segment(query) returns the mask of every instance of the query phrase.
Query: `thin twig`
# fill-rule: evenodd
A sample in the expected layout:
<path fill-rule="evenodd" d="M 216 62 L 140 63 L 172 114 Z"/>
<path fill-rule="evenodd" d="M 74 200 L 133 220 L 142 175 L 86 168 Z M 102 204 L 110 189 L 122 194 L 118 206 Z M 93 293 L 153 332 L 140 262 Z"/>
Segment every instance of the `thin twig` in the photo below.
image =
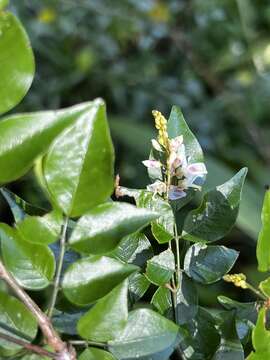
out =
<path fill-rule="evenodd" d="M 20 286 L 10 273 L 6 269 L 4 265 L 0 259 L 0 279 L 4 280 L 11 288 L 18 297 L 21 300 L 36 319 L 43 334 L 47 341 L 48 345 L 52 347 L 55 352 L 59 353 L 58 359 L 76 360 L 76 355 L 74 349 L 68 349 L 66 343 L 62 341 L 58 334 L 54 329 L 49 319 L 42 311 L 38 306 Z"/>
<path fill-rule="evenodd" d="M 68 218 L 67 216 L 64 220 L 64 225 L 63 223 L 60 241 L 60 251 L 59 256 L 57 269 L 55 278 L 53 291 L 50 305 L 48 311 L 48 317 L 51 318 L 53 313 L 54 308 L 56 303 L 60 284 L 61 276 L 63 265 L 64 257 L 65 253 L 66 235 L 68 223 Z"/>
<path fill-rule="evenodd" d="M 0 333 L 0 338 L 4 340 L 18 345 L 23 347 L 23 348 L 28 350 L 34 353 L 48 357 L 52 359 L 57 359 L 57 355 L 58 356 L 56 353 L 50 352 L 36 345 L 26 342 L 22 340 L 3 333 Z"/>

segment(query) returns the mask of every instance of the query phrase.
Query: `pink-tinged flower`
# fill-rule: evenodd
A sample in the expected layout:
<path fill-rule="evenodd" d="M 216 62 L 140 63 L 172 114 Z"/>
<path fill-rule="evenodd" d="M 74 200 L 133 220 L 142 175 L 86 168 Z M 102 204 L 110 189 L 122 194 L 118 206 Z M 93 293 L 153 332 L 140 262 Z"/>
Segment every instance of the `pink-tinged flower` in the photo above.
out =
<path fill-rule="evenodd" d="M 178 150 L 183 143 L 183 137 L 182 135 L 175 138 L 171 139 L 170 140 L 170 151 L 172 152 L 176 152 L 177 154 Z"/>
<path fill-rule="evenodd" d="M 171 185 L 169 191 L 169 199 L 172 200 L 177 200 L 185 197 L 186 196 L 186 192 L 181 189 L 181 188 L 177 186 Z"/>
<path fill-rule="evenodd" d="M 161 167 L 162 165 L 159 161 L 155 160 L 146 160 L 141 162 L 148 168 L 157 169 Z"/>
<path fill-rule="evenodd" d="M 158 194 L 162 196 L 166 191 L 166 184 L 163 182 L 159 180 L 156 180 L 154 183 L 147 186 L 147 190 L 148 190 L 154 193 L 155 194 L 153 195 Z"/>
<path fill-rule="evenodd" d="M 163 152 L 163 150 L 161 146 L 157 140 L 156 139 L 152 139 L 151 142 L 154 149 L 160 152 Z"/>

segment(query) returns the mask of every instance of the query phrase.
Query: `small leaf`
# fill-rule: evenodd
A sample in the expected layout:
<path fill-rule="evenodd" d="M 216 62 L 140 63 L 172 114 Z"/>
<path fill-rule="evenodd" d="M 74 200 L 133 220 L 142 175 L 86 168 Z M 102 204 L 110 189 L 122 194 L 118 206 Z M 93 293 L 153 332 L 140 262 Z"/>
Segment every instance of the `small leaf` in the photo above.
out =
<path fill-rule="evenodd" d="M 255 302 L 242 303 L 231 299 L 225 296 L 218 296 L 218 300 L 221 305 L 226 309 L 229 310 L 234 310 L 237 318 L 244 320 L 246 319 L 255 324 L 257 319 L 258 313 L 258 304 Z"/>
<path fill-rule="evenodd" d="M 146 226 L 149 222 L 158 217 L 158 213 L 151 211 L 147 209 L 137 208 L 133 205 L 119 202 L 110 202 L 99 205 L 91 210 L 85 215 L 80 218 L 75 228 L 70 237 L 69 242 L 72 248 L 80 252 L 96 254 L 103 254 L 113 250 L 119 243 L 122 238 L 129 234 L 137 231 Z"/>
<path fill-rule="evenodd" d="M 119 334 L 124 328 L 127 322 L 128 316 L 128 306 L 127 297 L 128 283 L 126 279 L 125 281 L 117 286 L 111 292 L 101 299 L 84 315 L 80 319 L 77 326 L 78 333 L 83 339 L 101 342 L 107 342 L 116 339 Z"/>
<path fill-rule="evenodd" d="M 188 276 L 198 282 L 205 284 L 210 284 L 215 282 L 219 280 L 231 269 L 235 262 L 238 256 L 238 252 L 234 250 L 227 248 L 223 246 L 207 246 L 207 245 L 198 243 L 191 246 L 188 250 L 185 257 L 184 264 L 184 269 Z"/>
<path fill-rule="evenodd" d="M 109 293 L 112 289 L 120 283 L 132 273 L 138 270 L 138 267 L 130 264 L 125 264 L 112 258 L 104 256 L 88 256 L 76 262 L 69 267 L 66 272 L 63 279 L 63 289 L 66 296 L 71 302 L 82 306 L 90 304 Z"/>
<path fill-rule="evenodd" d="M 160 286 L 165 284 L 169 282 L 175 270 L 175 261 L 173 252 L 169 249 L 167 249 L 151 259 L 147 261 L 146 276 L 150 282 L 151 281 L 154 284 Z"/>
<path fill-rule="evenodd" d="M 124 237 L 110 255 L 124 262 L 132 263 L 138 266 L 143 267 L 148 259 L 154 256 L 153 250 L 150 242 L 144 234 L 139 232 L 134 233 Z"/>
<path fill-rule="evenodd" d="M 35 338 L 37 331 L 37 322 L 33 316 L 25 306 L 25 305 L 15 298 L 5 293 L 0 292 L 0 322 L 6 325 L 13 330 L 12 332 L 4 331 L 1 328 L 1 332 L 5 333 L 12 336 L 16 338 L 21 338 L 18 333 L 22 333 L 28 337 L 28 341 Z M 0 339 L 0 348 L 4 348 L 6 350 L 17 350 L 22 347 L 13 343 Z"/>
<path fill-rule="evenodd" d="M 203 153 L 200 145 L 196 138 L 189 128 L 180 109 L 176 106 L 173 106 L 169 117 L 168 124 L 168 133 L 170 138 L 174 138 L 181 135 L 183 136 L 183 141 L 185 145 L 186 149 L 186 154 L 189 158 L 191 163 L 203 162 Z"/>
<path fill-rule="evenodd" d="M 270 298 L 270 277 L 267 278 L 267 279 L 261 282 L 260 281 L 259 287 L 260 289 L 264 294 L 267 298 Z"/>
<path fill-rule="evenodd" d="M 109 342 L 109 349 L 117 359 L 134 359 L 146 357 L 151 355 L 150 359 L 167 359 L 173 351 L 173 350 L 176 345 L 186 334 L 183 330 L 179 329 L 177 325 L 163 317 L 157 313 L 149 309 L 140 309 L 130 312 L 128 322 L 124 330 L 116 340 Z M 158 353 L 163 353 L 163 357 L 157 357 Z"/>
<path fill-rule="evenodd" d="M 0 89 L 0 114 L 4 113 L 11 109 L 19 103 L 28 91 L 31 85 L 34 76 L 35 68 L 34 58 L 28 37 L 22 25 L 14 15 L 8 12 L 0 11 L 0 62 L 1 66 L 0 71 L 1 84 Z M 1 10 L 7 5 L 7 1 L 1 4 Z"/>
<path fill-rule="evenodd" d="M 185 239 L 196 242 L 202 241 L 207 242 L 213 242 L 218 240 L 225 236 L 230 231 L 236 220 L 238 213 L 243 184 L 247 173 L 247 169 L 243 168 L 231 179 L 225 183 L 206 193 L 200 206 L 196 209 L 191 211 L 186 218 L 182 235 Z"/>
<path fill-rule="evenodd" d="M 38 156 L 43 155 L 56 137 L 67 127 L 73 123 L 78 118 L 90 108 L 92 103 L 86 103 L 65 109 L 54 111 L 48 111 L 24 114 L 12 115 L 1 120 L 0 125 L 0 184 L 4 184 L 10 182 L 19 178 L 28 172 L 33 165 Z M 61 169 L 64 168 L 62 164 Z"/>
<path fill-rule="evenodd" d="M 134 303 L 141 299 L 150 286 L 150 282 L 149 281 L 144 275 L 145 274 L 135 273 L 129 276 L 129 297 L 131 302 Z"/>
<path fill-rule="evenodd" d="M 88 348 L 79 356 L 78 360 L 116 360 L 109 352 L 96 348 Z"/>
<path fill-rule="evenodd" d="M 59 237 L 61 232 L 62 218 L 61 214 L 56 211 L 47 214 L 42 217 L 36 216 L 28 216 L 21 222 L 17 225 L 17 229 L 19 233 L 24 240 L 29 242 L 38 244 L 47 245 L 52 243 L 56 241 Z"/>
<path fill-rule="evenodd" d="M 5 224 L 0 223 L 0 237 L 4 262 L 7 268 L 22 287 L 35 290 L 42 289 L 48 286 L 53 278 L 55 269 L 55 262 L 53 254 L 48 247 L 37 244 L 32 244 L 23 240 L 17 231 Z"/>
<path fill-rule="evenodd" d="M 105 104 L 102 100 L 98 99 L 91 103 L 86 110 L 77 118 L 76 122 L 57 138 L 47 155 L 45 159 L 43 167 L 44 175 L 48 190 L 54 200 L 66 215 L 73 217 L 79 216 L 90 210 L 93 207 L 107 200 L 112 193 L 114 184 L 113 168 L 114 164 L 114 152 L 106 116 Z"/>
<path fill-rule="evenodd" d="M 262 228 L 259 234 L 256 253 L 257 255 L 258 266 L 258 270 L 264 272 L 268 271 L 270 268 L 270 247 L 269 243 L 270 233 L 270 190 L 267 190 L 265 194 L 261 217 L 262 221 Z"/>
<path fill-rule="evenodd" d="M 156 220 L 151 222 L 152 232 L 154 236 L 159 243 L 166 243 L 174 238 L 174 215 L 170 204 L 158 196 L 154 196 L 153 193 L 146 191 L 142 191 L 137 201 L 137 206 L 150 209 L 153 211 L 158 212 L 161 216 Z"/>
<path fill-rule="evenodd" d="M 171 309 L 172 305 L 171 292 L 168 288 L 163 287 L 159 287 L 154 294 L 151 300 L 151 304 L 157 309 L 160 314 L 166 316 L 167 312 Z"/>

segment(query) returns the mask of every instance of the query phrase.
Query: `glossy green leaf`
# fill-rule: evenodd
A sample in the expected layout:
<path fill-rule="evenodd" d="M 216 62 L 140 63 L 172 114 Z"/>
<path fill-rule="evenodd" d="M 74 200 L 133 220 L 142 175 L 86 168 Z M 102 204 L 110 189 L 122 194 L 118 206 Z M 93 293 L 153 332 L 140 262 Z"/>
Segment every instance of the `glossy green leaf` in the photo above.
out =
<path fill-rule="evenodd" d="M 63 279 L 63 289 L 66 296 L 70 301 L 78 305 L 87 305 L 92 303 L 104 296 L 131 274 L 139 269 L 137 266 L 129 264 L 125 264 L 115 259 L 104 256 L 94 256 L 94 255 L 82 259 L 76 262 L 69 267 L 66 272 Z"/>
<path fill-rule="evenodd" d="M 146 276 L 150 282 L 151 281 L 154 284 L 160 286 L 165 284 L 169 282 L 175 270 L 175 261 L 173 252 L 169 249 L 168 249 L 155 256 L 151 259 L 147 261 Z"/>
<path fill-rule="evenodd" d="M 59 238 L 61 231 L 62 220 L 62 216 L 56 211 L 52 211 L 54 212 L 49 213 L 42 217 L 36 216 L 28 216 L 21 222 L 17 225 L 17 229 L 22 238 L 26 241 L 33 243 L 41 244 L 46 245 L 50 244 L 54 242 Z"/>
<path fill-rule="evenodd" d="M 124 330 L 116 340 L 109 342 L 109 349 L 117 359 L 124 359 L 128 360 L 141 358 L 154 359 L 167 359 L 172 352 L 176 344 L 185 336 L 185 332 L 179 329 L 177 325 L 163 317 L 157 313 L 149 309 L 140 309 L 130 312 L 128 322 Z M 158 353 L 163 353 L 163 357 L 157 357 Z"/>
<path fill-rule="evenodd" d="M 34 76 L 35 68 L 34 58 L 28 37 L 23 27 L 17 18 L 13 14 L 4 11 L 0 11 L 0 76 L 1 80 L 0 87 L 0 114 L 1 114 L 11 109 L 21 101 L 30 88 Z M 5 2 L 2 6 L 6 6 Z"/>
<path fill-rule="evenodd" d="M 37 157 L 45 153 L 52 142 L 66 127 L 70 125 L 81 115 L 87 113 L 92 106 L 90 102 L 79 105 L 58 111 L 48 111 L 33 113 L 13 115 L 4 118 L 0 123 L 0 184 L 7 183 L 17 179 L 25 174 L 32 166 Z"/>
<path fill-rule="evenodd" d="M 269 243 L 270 233 L 270 190 L 266 190 L 261 216 L 262 222 L 262 228 L 259 234 L 259 238 L 258 239 L 256 252 L 258 264 L 258 267 L 259 271 L 263 271 L 264 272 L 269 270 L 270 268 L 270 247 Z"/>
<path fill-rule="evenodd" d="M 93 101 L 86 111 L 79 116 L 76 122 L 57 138 L 47 155 L 44 162 L 43 168 L 45 180 L 50 194 L 66 215 L 73 216 L 80 216 L 95 206 L 107 200 L 112 193 L 114 184 L 113 168 L 114 164 L 114 152 L 106 116 L 105 104 L 102 100 L 98 99 Z"/>
<path fill-rule="evenodd" d="M 153 305 L 155 309 L 157 309 L 160 314 L 166 316 L 167 312 L 171 309 L 172 305 L 171 292 L 168 288 L 163 287 L 159 287 L 154 294 L 151 300 L 151 304 Z"/>
<path fill-rule="evenodd" d="M 97 206 L 80 218 L 69 240 L 71 247 L 76 250 L 84 253 L 103 254 L 113 250 L 119 243 L 122 238 L 131 233 L 133 233 L 139 230 L 158 217 L 158 213 L 152 211 L 147 209 L 138 208 L 131 204 L 118 202 L 109 202 Z"/>
<path fill-rule="evenodd" d="M 151 223 L 152 232 L 154 236 L 159 243 L 166 243 L 174 238 L 174 215 L 170 204 L 158 196 L 154 196 L 153 193 L 146 191 L 142 191 L 137 201 L 137 206 L 150 209 L 153 211 L 158 212 L 161 216 L 156 220 Z"/>
<path fill-rule="evenodd" d="M 55 262 L 54 257 L 50 249 L 45 246 L 37 244 L 33 244 L 22 239 L 17 231 L 5 224 L 1 223 L 0 226 L 0 237 L 2 254 L 6 267 L 22 287 L 35 290 L 44 288 L 48 286 L 53 278 L 55 269 Z"/>
<path fill-rule="evenodd" d="M 96 348 L 88 348 L 79 356 L 78 360 L 116 360 L 113 356 L 113 355 L 106 351 Z"/>
<path fill-rule="evenodd" d="M 267 330 L 265 325 L 266 319 L 266 309 L 262 308 L 259 313 L 257 322 L 255 328 L 253 329 L 252 336 L 252 342 L 255 352 L 256 353 L 253 352 L 249 355 L 247 359 L 250 360 L 265 360 L 269 359 L 270 355 L 270 331 Z"/>
<path fill-rule="evenodd" d="M 184 224 L 183 232 L 182 236 L 188 240 L 197 242 L 200 241 L 211 242 L 216 241 L 225 236 L 231 229 L 237 219 L 243 184 L 247 173 L 247 169 L 243 168 L 231 179 L 225 183 L 206 193 L 200 206 L 196 209 L 191 211 L 186 218 Z"/>
<path fill-rule="evenodd" d="M 258 307 L 256 302 L 247 302 L 243 303 L 233 300 L 228 297 L 224 296 L 218 296 L 218 300 L 221 305 L 226 309 L 235 311 L 236 317 L 240 319 L 248 320 L 253 323 L 255 324 L 257 320 L 258 312 Z"/>
<path fill-rule="evenodd" d="M 78 335 L 77 330 L 77 323 L 80 318 L 86 313 L 86 310 L 67 312 L 63 312 L 56 309 L 54 309 L 52 320 L 53 327 L 60 333 L 71 335 Z"/>
<path fill-rule="evenodd" d="M 128 286 L 128 281 L 126 280 L 117 286 L 109 293 L 101 299 L 84 315 L 80 319 L 77 326 L 78 333 L 83 339 L 101 342 L 107 342 L 116 339 L 127 323 L 128 315 L 128 300 L 127 296 Z"/>
<path fill-rule="evenodd" d="M 28 337 L 28 341 L 35 338 L 37 331 L 37 322 L 33 316 L 25 306 L 18 300 L 14 297 L 0 291 L 0 322 L 8 326 L 13 331 L 11 332 L 1 329 L 1 333 L 2 332 L 17 338 L 22 338 L 17 334 L 21 333 Z M 4 340 L 0 338 L 0 349 L 11 350 L 17 350 L 21 348 L 21 346 L 15 344 Z"/>
<path fill-rule="evenodd" d="M 132 234 L 128 235 L 123 238 L 115 249 L 110 255 L 124 262 L 132 263 L 141 267 L 143 267 L 148 259 L 154 256 L 153 250 L 150 242 L 144 234 L 139 232 L 137 232 Z"/>
<path fill-rule="evenodd" d="M 129 298 L 132 303 L 134 303 L 141 299 L 148 289 L 150 285 L 150 281 L 146 278 L 144 274 L 136 273 L 135 273 L 129 276 Z"/>
<path fill-rule="evenodd" d="M 232 249 L 227 248 L 223 246 L 210 246 L 203 244 L 199 243 L 191 246 L 188 250 L 185 257 L 184 264 L 184 269 L 188 276 L 198 282 L 205 284 L 210 284 L 215 282 L 221 279 L 226 273 L 230 271 L 236 260 L 238 256 L 238 252 Z"/>
<path fill-rule="evenodd" d="M 183 136 L 183 141 L 185 145 L 187 158 L 188 156 L 191 163 L 203 162 L 203 153 L 200 145 L 196 138 L 189 128 L 180 109 L 177 106 L 173 106 L 170 115 L 168 122 L 168 133 L 170 138 L 174 138 L 181 135 Z"/>
<path fill-rule="evenodd" d="M 220 322 L 219 329 L 221 334 L 221 338 L 219 346 L 212 360 L 244 360 L 244 353 L 243 348 L 237 334 L 235 320 L 235 316 L 234 312 L 225 312 L 220 315 L 221 319 L 221 324 Z"/>
<path fill-rule="evenodd" d="M 261 282 L 260 281 L 259 287 L 260 289 L 264 294 L 267 298 L 270 298 L 270 277 L 267 278 L 267 279 Z"/>

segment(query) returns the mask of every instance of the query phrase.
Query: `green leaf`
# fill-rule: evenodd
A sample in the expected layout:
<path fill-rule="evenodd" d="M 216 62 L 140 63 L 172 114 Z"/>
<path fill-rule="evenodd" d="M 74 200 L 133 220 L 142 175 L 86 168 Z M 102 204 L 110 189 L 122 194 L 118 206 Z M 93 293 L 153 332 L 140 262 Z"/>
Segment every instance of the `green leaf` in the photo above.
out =
<path fill-rule="evenodd" d="M 128 281 L 126 280 L 120 284 L 104 297 L 97 302 L 86 314 L 81 317 L 77 325 L 78 333 L 83 339 L 101 342 L 107 342 L 116 339 L 121 331 L 123 330 L 127 322 L 128 316 L 128 300 L 127 296 L 128 286 Z"/>
<path fill-rule="evenodd" d="M 231 299 L 229 297 L 223 296 L 218 296 L 218 300 L 221 305 L 226 309 L 229 310 L 234 310 L 237 318 L 244 320 L 246 319 L 255 324 L 257 319 L 258 311 L 258 304 L 255 302 L 242 303 Z"/>
<path fill-rule="evenodd" d="M 185 334 L 183 330 L 179 329 L 177 325 L 163 317 L 157 313 L 149 309 L 140 309 L 130 312 L 128 322 L 124 330 L 115 341 L 109 341 L 109 349 L 117 359 L 123 359 L 128 360 L 142 358 L 152 355 L 148 359 L 167 359 L 172 352 L 176 344 L 182 339 Z M 163 353 L 163 357 L 157 357 L 158 353 Z"/>
<path fill-rule="evenodd" d="M 153 193 L 146 191 L 142 191 L 137 201 L 137 206 L 150 209 L 153 211 L 158 212 L 161 216 L 156 220 L 151 223 L 152 232 L 154 236 L 159 243 L 166 243 L 174 238 L 174 215 L 170 204 L 158 196 L 154 196 Z"/>
<path fill-rule="evenodd" d="M 0 93 L 0 114 L 6 112 L 19 103 L 28 91 L 31 85 L 34 76 L 35 68 L 34 58 L 28 37 L 23 27 L 17 18 L 13 14 L 4 11 L 0 11 L 0 76 L 1 80 Z M 1 4 L 1 8 L 8 4 L 5 2 Z"/>
<path fill-rule="evenodd" d="M 82 215 L 93 207 L 107 200 L 112 193 L 114 184 L 113 168 L 114 166 L 114 152 L 106 116 L 105 104 L 102 100 L 98 99 L 91 103 L 87 110 L 78 117 L 77 121 L 58 137 L 50 149 L 45 159 L 43 167 L 44 175 L 48 190 L 55 202 L 58 204 L 65 214 L 73 217 Z"/>
<path fill-rule="evenodd" d="M 150 283 L 148 279 L 144 276 L 144 274 L 137 273 L 133 273 L 133 274 L 129 276 L 129 297 L 131 302 L 134 303 L 141 299 L 148 289 L 150 285 Z"/>
<path fill-rule="evenodd" d="M 59 237 L 61 232 L 62 218 L 61 214 L 57 211 L 52 211 L 54 212 L 49 213 L 42 217 L 36 216 L 28 216 L 21 222 L 17 225 L 17 229 L 19 233 L 24 240 L 29 242 L 43 245 L 47 245 L 52 243 L 56 241 Z"/>
<path fill-rule="evenodd" d="M 270 232 L 270 190 L 268 190 L 267 192 L 266 190 L 263 206 L 261 215 L 262 223 L 262 228 L 259 234 L 259 238 L 258 239 L 256 252 L 258 264 L 258 270 L 261 271 L 265 272 L 269 270 L 270 268 L 270 248 L 269 244 Z"/>
<path fill-rule="evenodd" d="M 101 254 L 107 253 L 113 250 L 119 243 L 122 238 L 143 228 L 151 221 L 159 216 L 158 213 L 151 211 L 147 209 L 137 208 L 133 205 L 127 203 L 115 202 L 109 202 L 97 206 L 80 218 L 69 240 L 71 247 L 76 250 L 84 253 Z"/>
<path fill-rule="evenodd" d="M 132 263 L 138 266 L 143 267 L 148 259 L 154 256 L 153 250 L 150 242 L 146 236 L 143 233 L 137 232 L 126 236 L 122 239 L 118 245 L 110 255 L 124 262 Z"/>
<path fill-rule="evenodd" d="M 169 282 L 175 270 L 175 261 L 173 252 L 169 249 L 168 249 L 155 256 L 151 259 L 147 261 L 146 276 L 149 281 L 156 285 L 160 286 L 165 284 Z"/>
<path fill-rule="evenodd" d="M 4 184 L 17 179 L 24 175 L 32 166 L 37 157 L 45 153 L 52 142 L 65 128 L 73 123 L 81 114 L 85 114 L 92 106 L 90 102 L 65 109 L 56 111 L 48 111 L 33 113 L 13 115 L 4 118 L 0 123 L 0 184 Z M 60 166 L 62 170 L 63 165 Z"/>
<path fill-rule="evenodd" d="M 231 229 L 237 219 L 243 184 L 247 173 L 247 169 L 243 168 L 231 179 L 225 183 L 206 193 L 200 206 L 196 209 L 191 211 L 187 216 L 184 223 L 184 227 L 182 236 L 188 240 L 196 242 L 200 241 L 209 242 L 213 242 L 218 240 L 225 236 Z"/>
<path fill-rule="evenodd" d="M 132 273 L 138 270 L 137 266 L 129 264 L 125 264 L 112 258 L 104 256 L 94 256 L 94 255 L 82 259 L 76 262 L 69 267 L 66 272 L 63 279 L 63 289 L 66 296 L 71 302 L 82 306 L 90 304 L 109 293 L 112 289 L 120 283 Z"/>
<path fill-rule="evenodd" d="M 270 277 L 267 278 L 267 279 L 261 282 L 260 281 L 259 287 L 262 292 L 263 292 L 266 297 L 270 298 Z"/>
<path fill-rule="evenodd" d="M 236 331 L 235 316 L 234 312 L 230 312 L 226 311 L 220 315 L 221 319 L 221 325 L 220 323 L 219 328 L 221 335 L 221 340 L 218 348 L 212 360 L 244 360 L 244 353 L 243 348 L 239 339 Z"/>
<path fill-rule="evenodd" d="M 5 333 L 12 336 L 16 338 L 21 338 L 18 333 L 21 333 L 28 337 L 28 341 L 35 338 L 37 331 L 37 322 L 34 317 L 25 306 L 25 305 L 15 298 L 5 293 L 0 292 L 0 322 L 8 326 L 12 331 L 12 332 L 1 330 L 1 332 Z M 6 350 L 17 350 L 22 347 L 16 344 L 0 339 L 0 348 L 4 348 Z"/>
<path fill-rule="evenodd" d="M 167 288 L 163 287 L 159 287 L 154 294 L 151 300 L 151 304 L 157 309 L 160 314 L 166 316 L 168 311 L 169 310 L 170 310 L 172 306 L 171 291 Z"/>
<path fill-rule="evenodd" d="M 0 236 L 3 260 L 7 268 L 22 287 L 35 290 L 42 289 L 48 286 L 53 278 L 55 269 L 55 262 L 54 257 L 51 251 L 48 247 L 42 245 L 30 243 L 22 239 L 17 231 L 5 224 L 0 223 Z"/>
<path fill-rule="evenodd" d="M 86 311 L 84 310 L 80 311 L 68 312 L 63 312 L 56 309 L 54 309 L 52 320 L 53 328 L 54 326 L 55 330 L 61 333 L 71 335 L 78 335 L 77 332 L 77 323 L 80 318 L 84 315 Z"/>
<path fill-rule="evenodd" d="M 88 348 L 79 356 L 78 360 L 117 360 L 108 352 L 100 349 L 94 348 Z"/>
<path fill-rule="evenodd" d="M 238 256 L 238 252 L 232 249 L 229 249 L 223 246 L 210 246 L 203 244 L 199 243 L 191 246 L 188 250 L 185 257 L 184 264 L 184 269 L 188 276 L 198 282 L 205 284 L 210 284 L 215 282 L 221 279 L 233 266 Z"/>

